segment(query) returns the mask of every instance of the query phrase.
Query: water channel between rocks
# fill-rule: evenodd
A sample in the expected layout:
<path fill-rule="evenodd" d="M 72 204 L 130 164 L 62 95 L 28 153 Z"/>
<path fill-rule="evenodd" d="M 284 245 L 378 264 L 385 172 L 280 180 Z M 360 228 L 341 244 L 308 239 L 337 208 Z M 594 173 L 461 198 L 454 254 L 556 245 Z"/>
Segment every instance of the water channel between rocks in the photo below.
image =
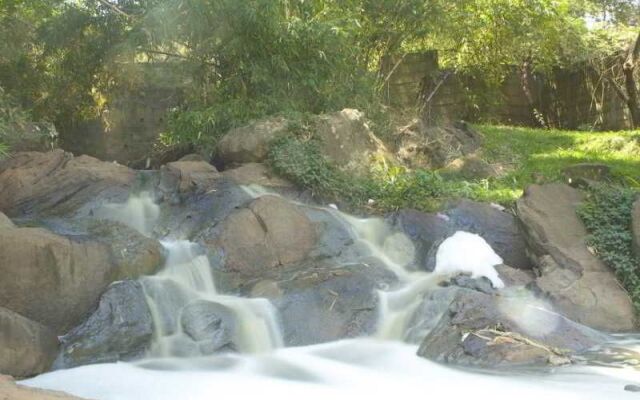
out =
<path fill-rule="evenodd" d="M 635 369 L 578 366 L 564 367 L 555 371 L 530 371 L 526 374 L 455 369 L 416 356 L 418 340 L 432 327 L 428 321 L 410 321 L 424 294 L 436 288 L 441 277 L 436 274 L 405 269 L 408 260 L 413 259 L 413 245 L 405 235 L 391 232 L 381 219 L 361 219 L 327 208 L 350 232 L 359 250 L 357 258 L 349 261 L 365 264 L 373 258 L 396 276 L 399 283 L 392 288 L 379 290 L 378 322 L 374 334 L 369 337 L 348 339 L 310 346 L 284 347 L 278 311 L 268 299 L 241 297 L 218 292 L 209 259 L 197 243 L 182 239 L 160 240 L 166 252 L 165 266 L 159 273 L 141 279 L 146 299 L 153 318 L 154 333 L 151 346 L 144 359 L 133 362 L 90 365 L 52 372 L 21 382 L 30 386 L 64 391 L 87 398 L 110 400 L 247 398 L 251 396 L 284 399 L 313 399 L 380 398 L 391 396 L 446 396 L 450 398 L 499 399 L 607 399 L 638 398 L 637 394 L 624 391 L 623 386 L 640 381 Z M 105 206 L 97 216 L 118 220 L 135 228 L 149 236 L 161 211 L 148 194 L 130 198 L 126 204 Z M 528 323 L 526 309 L 543 306 L 524 299 L 522 308 L 509 311 Z M 621 347 L 640 352 L 640 340 L 620 337 Z M 211 324 L 226 327 L 204 337 L 197 335 Z M 545 329 L 546 321 L 529 329 Z M 459 251 L 473 252 L 468 246 Z"/>

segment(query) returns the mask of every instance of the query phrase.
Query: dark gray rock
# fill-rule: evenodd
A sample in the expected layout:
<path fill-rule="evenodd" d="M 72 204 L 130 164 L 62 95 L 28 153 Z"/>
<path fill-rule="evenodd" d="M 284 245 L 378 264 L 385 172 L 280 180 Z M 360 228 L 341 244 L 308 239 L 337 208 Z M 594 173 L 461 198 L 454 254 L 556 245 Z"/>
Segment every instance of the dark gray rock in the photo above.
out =
<path fill-rule="evenodd" d="M 558 314 L 543 310 L 529 299 L 500 297 L 462 288 L 458 288 L 448 308 L 442 315 L 436 326 L 430 331 L 421 344 L 417 355 L 437 361 L 461 365 L 470 365 L 486 367 L 496 367 L 520 365 L 556 365 L 568 362 L 570 354 L 579 353 L 608 340 L 608 336 L 567 319 Z"/>
<path fill-rule="evenodd" d="M 435 253 L 440 243 L 455 232 L 454 228 L 450 223 L 447 217 L 443 215 L 424 213 L 416 210 L 408 209 L 404 209 L 392 214 L 386 219 L 393 228 L 403 233 L 413 242 L 415 250 L 414 260 L 412 265 L 415 269 L 432 271 L 435 267 Z"/>
<path fill-rule="evenodd" d="M 628 384 L 630 385 L 626 385 L 624 388 L 625 391 L 634 392 L 640 392 L 640 385 L 636 385 Z"/>
<path fill-rule="evenodd" d="M 377 321 L 379 300 L 376 291 L 387 287 L 396 280 L 395 276 L 383 268 L 373 265 L 358 264 L 339 267 L 314 267 L 282 272 L 277 276 L 257 282 L 252 289 L 252 295 L 259 297 L 268 297 L 279 311 L 284 342 L 288 346 L 307 345 L 367 335 L 374 333 Z"/>
<path fill-rule="evenodd" d="M 491 246 L 497 254 L 501 256 L 506 264 L 519 269 L 531 269 L 531 263 L 526 253 L 526 244 L 519 228 L 517 219 L 510 213 L 501 210 L 489 204 L 463 200 L 442 214 L 428 214 L 409 209 L 399 211 L 388 216 L 387 220 L 394 229 L 403 233 L 412 241 L 415 247 L 415 256 L 412 265 L 417 269 L 432 271 L 436 266 L 435 258 L 438 247 L 447 237 L 460 230 L 477 234 L 483 237 Z"/>
<path fill-rule="evenodd" d="M 62 348 L 54 364 L 55 369 L 75 367 L 81 365 L 134 359 L 143 355 L 150 344 L 153 331 L 153 325 L 151 313 L 148 307 L 141 284 L 135 281 L 121 281 L 113 283 L 103 295 L 96 311 L 80 325 L 61 338 Z"/>
<path fill-rule="evenodd" d="M 251 196 L 239 186 L 230 179 L 222 177 L 211 183 L 210 189 L 203 193 L 193 192 L 179 196 L 182 200 L 177 202 L 165 201 L 161 203 L 161 215 L 156 232 L 162 236 L 168 235 L 174 238 L 185 238 L 195 240 L 200 240 L 204 237 L 210 236 L 210 231 L 236 209 L 251 200 Z M 165 195 L 166 200 L 169 200 L 170 195 Z"/>
<path fill-rule="evenodd" d="M 235 348 L 233 341 L 236 330 L 236 323 L 233 311 L 227 307 L 220 304 L 207 301 L 197 301 L 186 306 L 182 311 L 180 322 L 184 333 L 190 337 L 197 345 L 201 354 L 207 355 L 222 350 L 230 350 Z"/>
<path fill-rule="evenodd" d="M 190 301 L 190 296 L 179 284 L 172 280 L 164 279 L 161 277 L 146 277 L 141 282 L 149 303 L 156 309 L 162 311 L 158 316 L 159 320 L 156 321 L 157 327 L 164 335 L 170 335 L 176 333 L 178 327 L 180 312 Z"/>
<path fill-rule="evenodd" d="M 505 264 L 518 269 L 530 269 L 532 265 L 526 253 L 526 243 L 520 231 L 517 220 L 513 214 L 499 209 L 489 204 L 464 200 L 446 212 L 455 231 L 461 230 L 477 234 L 483 237 L 503 260 Z"/>

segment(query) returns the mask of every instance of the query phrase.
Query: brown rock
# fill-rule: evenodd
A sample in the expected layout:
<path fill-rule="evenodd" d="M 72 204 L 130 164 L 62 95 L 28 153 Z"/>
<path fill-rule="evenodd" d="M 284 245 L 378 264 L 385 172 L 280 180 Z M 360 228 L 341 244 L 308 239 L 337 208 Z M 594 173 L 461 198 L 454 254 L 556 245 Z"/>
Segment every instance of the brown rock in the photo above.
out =
<path fill-rule="evenodd" d="M 316 116 L 311 123 L 310 131 L 319 141 L 322 153 L 338 167 L 356 172 L 363 170 L 368 170 L 369 163 L 374 156 L 392 160 L 393 155 L 387 150 L 382 142 L 371 131 L 362 112 L 352 109 L 345 109 L 339 112 Z M 272 140 L 287 134 L 288 122 L 281 118 L 270 118 L 255 122 L 243 127 L 230 130 L 219 142 L 217 158 L 224 165 L 261 162 L 267 158 L 270 144 Z"/>
<path fill-rule="evenodd" d="M 36 389 L 21 385 L 17 385 L 11 376 L 0 375 L 0 400 L 82 400 L 82 399 L 62 392 Z"/>
<path fill-rule="evenodd" d="M 498 176 L 496 169 L 487 162 L 476 155 L 470 155 L 458 158 L 448 163 L 445 168 L 439 171 L 444 176 L 452 175 L 467 179 L 484 179 Z"/>
<path fill-rule="evenodd" d="M 77 324 L 96 303 L 104 290 L 113 280 L 139 276 L 140 272 L 153 272 L 160 262 L 159 249 L 156 257 L 146 246 L 133 243 L 121 247 L 116 240 L 112 246 L 108 241 L 89 240 L 85 237 L 78 239 L 61 236 L 40 228 L 18 228 L 0 230 L 0 276 L 7 278 L 0 280 L 0 303 L 5 307 L 53 329 L 57 334 L 61 334 Z M 150 265 L 133 265 L 127 261 L 130 258 Z M 115 253 L 130 252 L 127 257 Z M 149 253 L 142 256 L 137 251 Z"/>
<path fill-rule="evenodd" d="M 380 158 L 388 160 L 393 159 L 393 155 L 387 150 L 383 142 L 375 136 L 369 127 L 363 113 L 354 109 L 344 109 L 343 111 L 318 116 L 314 128 L 314 136 L 320 139 L 321 152 L 338 167 L 349 170 L 356 173 L 367 172 L 373 158 Z"/>
<path fill-rule="evenodd" d="M 135 171 L 120 165 L 106 162 L 87 156 L 76 157 L 61 150 L 46 153 L 32 152 L 18 153 L 0 163 L 0 209 L 10 217 L 36 214 L 59 215 L 75 213 L 85 204 L 96 199 L 107 200 L 117 198 L 126 198 L 136 176 Z"/>
<path fill-rule="evenodd" d="M 293 186 L 291 183 L 284 179 L 278 177 L 265 165 L 261 163 L 247 163 L 233 169 L 225 170 L 223 173 L 224 176 L 229 178 L 239 185 L 250 185 L 254 184 L 266 187 L 283 188 L 289 188 Z"/>
<path fill-rule="evenodd" d="M 587 235 L 586 229 L 576 214 L 576 208 L 583 199 L 583 195 L 577 190 L 563 184 L 550 184 L 546 185 L 532 185 L 525 191 L 525 195 L 517 201 L 517 213 L 522 223 L 531 257 L 540 274 L 535 283 L 552 301 L 557 310 L 576 321 L 594 328 L 616 332 L 629 331 L 635 328 L 635 318 L 632 303 L 628 295 L 615 278 L 614 272 L 589 251 L 585 242 Z"/>
<path fill-rule="evenodd" d="M 287 120 L 278 117 L 257 121 L 245 126 L 233 129 L 224 135 L 217 144 L 218 158 L 225 164 L 260 162 L 266 159 L 269 150 L 268 146 L 273 139 L 286 134 Z"/>
<path fill-rule="evenodd" d="M 0 306 L 0 374 L 8 374 L 18 377 L 27 377 L 46 372 L 52 364 L 57 352 L 58 341 L 54 332 L 42 325 Z"/>
<path fill-rule="evenodd" d="M 160 169 L 161 179 L 161 188 L 165 191 L 175 191 L 183 194 L 191 191 L 200 192 L 205 192 L 214 186 L 216 180 L 220 178 L 220 175 L 215 167 L 208 163 L 203 161 L 177 161 L 166 164 Z"/>
<path fill-rule="evenodd" d="M 476 152 L 482 144 L 482 136 L 467 124 L 462 122 L 441 126 L 429 126 L 417 118 L 399 131 L 395 136 L 397 157 L 412 168 L 422 168 L 435 169 L 442 168 L 454 160 Z"/>
<path fill-rule="evenodd" d="M 247 208 L 241 209 L 231 214 L 221 223 L 221 227 L 214 232 L 212 237 L 205 240 L 209 246 L 221 249 L 225 260 L 225 267 L 230 270 L 248 273 L 258 272 L 263 269 L 293 263 L 304 259 L 316 242 L 316 233 L 310 221 L 296 206 L 277 196 L 263 196 L 250 203 Z"/>

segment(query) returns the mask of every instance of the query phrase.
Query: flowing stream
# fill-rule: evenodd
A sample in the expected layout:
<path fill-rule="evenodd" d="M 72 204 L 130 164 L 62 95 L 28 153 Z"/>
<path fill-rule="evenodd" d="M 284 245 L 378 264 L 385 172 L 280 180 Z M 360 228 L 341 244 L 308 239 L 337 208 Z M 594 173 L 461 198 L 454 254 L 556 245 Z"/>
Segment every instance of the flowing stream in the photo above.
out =
<path fill-rule="evenodd" d="M 283 399 L 336 399 L 445 396 L 449 398 L 498 399 L 619 399 L 640 397 L 623 389 L 626 384 L 640 384 L 640 374 L 637 369 L 588 366 L 565 367 L 552 372 L 530 371 L 526 374 L 463 370 L 444 366 L 416 356 L 417 345 L 406 343 L 410 318 L 421 301 L 421 294 L 437 286 L 439 278 L 434 274 L 411 271 L 404 267 L 413 259 L 413 244 L 404 235 L 393 233 L 380 219 L 358 219 L 328 208 L 328 211 L 345 224 L 367 257 L 375 257 L 399 278 L 401 288 L 390 291 L 380 291 L 380 313 L 377 332 L 373 337 L 345 340 L 318 345 L 292 348 L 283 348 L 276 310 L 268 300 L 244 298 L 217 293 L 208 258 L 196 243 L 183 240 L 161 241 L 168 255 L 164 268 L 156 275 L 142 278 L 142 282 L 154 322 L 154 337 L 148 357 L 136 362 L 92 365 L 47 373 L 21 382 L 30 386 L 64 391 L 82 397 L 101 400 L 180 399 L 248 398 L 254 396 Z M 180 317 L 188 306 L 192 303 L 222 305 L 233 317 L 233 352 L 211 354 L 217 348 L 215 343 L 196 342 L 185 333 Z M 110 205 L 99 211 L 98 215 L 127 223 L 145 234 L 150 235 L 160 212 L 149 196 L 144 195 L 131 199 L 123 205 Z M 626 350 L 640 352 L 640 341 L 632 338 L 620 343 Z M 424 331 L 415 336 L 424 337 Z"/>

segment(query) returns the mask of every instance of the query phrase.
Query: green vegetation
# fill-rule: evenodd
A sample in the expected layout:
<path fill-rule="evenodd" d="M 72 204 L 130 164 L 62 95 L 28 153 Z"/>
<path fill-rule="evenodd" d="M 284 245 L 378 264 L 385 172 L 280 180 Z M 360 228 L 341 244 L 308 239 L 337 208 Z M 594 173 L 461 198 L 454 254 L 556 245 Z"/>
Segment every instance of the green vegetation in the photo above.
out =
<path fill-rule="evenodd" d="M 632 253 L 632 234 L 630 230 L 632 206 L 639 193 L 633 190 L 609 185 L 602 185 L 592 189 L 578 212 L 590 233 L 589 244 L 600 258 L 615 270 L 619 280 L 629 293 L 637 311 L 640 312 L 640 260 Z"/>
<path fill-rule="evenodd" d="M 143 90 L 149 84 L 181 88 L 185 98 L 168 118 L 168 130 L 162 138 L 164 143 L 213 146 L 221 133 L 250 119 L 279 113 L 336 111 L 346 106 L 363 110 L 374 120 L 385 121 L 379 97 L 386 78 L 378 69 L 383 58 L 413 51 L 440 50 L 440 64 L 468 73 L 485 81 L 487 90 L 498 85 L 515 66 L 526 74 L 589 61 L 601 72 L 616 71 L 605 78 L 625 88 L 619 53 L 637 33 L 638 3 L 607 0 L 295 0 L 8 0 L 0 2 L 0 85 L 38 120 L 54 121 L 60 130 L 82 120 L 100 118 L 118 93 L 124 90 Z M 608 59 L 616 55 L 613 66 Z"/>
<path fill-rule="evenodd" d="M 522 191 L 528 184 L 563 180 L 562 169 L 577 163 L 603 163 L 610 167 L 614 181 L 623 185 L 640 187 L 640 131 L 598 133 L 575 131 L 564 131 L 509 127 L 481 126 L 476 127 L 484 136 L 482 156 L 499 171 L 499 176 L 475 181 L 452 177 L 445 179 L 436 171 L 420 170 L 413 171 L 381 162 L 372 162 L 369 175 L 356 177 L 339 170 L 327 161 L 320 151 L 316 139 L 302 127 L 303 123 L 295 123 L 291 135 L 277 140 L 271 146 L 270 161 L 275 171 L 302 187 L 311 189 L 315 195 L 334 201 L 341 201 L 354 208 L 372 207 L 379 211 L 393 210 L 407 207 L 430 211 L 440 208 L 448 199 L 463 198 L 495 202 L 509 206 L 522 195 Z"/>
<path fill-rule="evenodd" d="M 615 180 L 623 184 L 637 185 L 640 180 L 640 131 L 602 132 L 547 130 L 541 129 L 487 126 L 478 126 L 479 131 L 484 135 L 483 158 L 503 172 L 503 176 L 489 180 L 487 198 L 503 202 L 510 199 L 514 200 L 521 195 L 521 190 L 528 185 L 537 182 L 549 182 L 562 180 L 562 169 L 572 164 L 593 162 L 606 164 L 610 167 Z"/>

